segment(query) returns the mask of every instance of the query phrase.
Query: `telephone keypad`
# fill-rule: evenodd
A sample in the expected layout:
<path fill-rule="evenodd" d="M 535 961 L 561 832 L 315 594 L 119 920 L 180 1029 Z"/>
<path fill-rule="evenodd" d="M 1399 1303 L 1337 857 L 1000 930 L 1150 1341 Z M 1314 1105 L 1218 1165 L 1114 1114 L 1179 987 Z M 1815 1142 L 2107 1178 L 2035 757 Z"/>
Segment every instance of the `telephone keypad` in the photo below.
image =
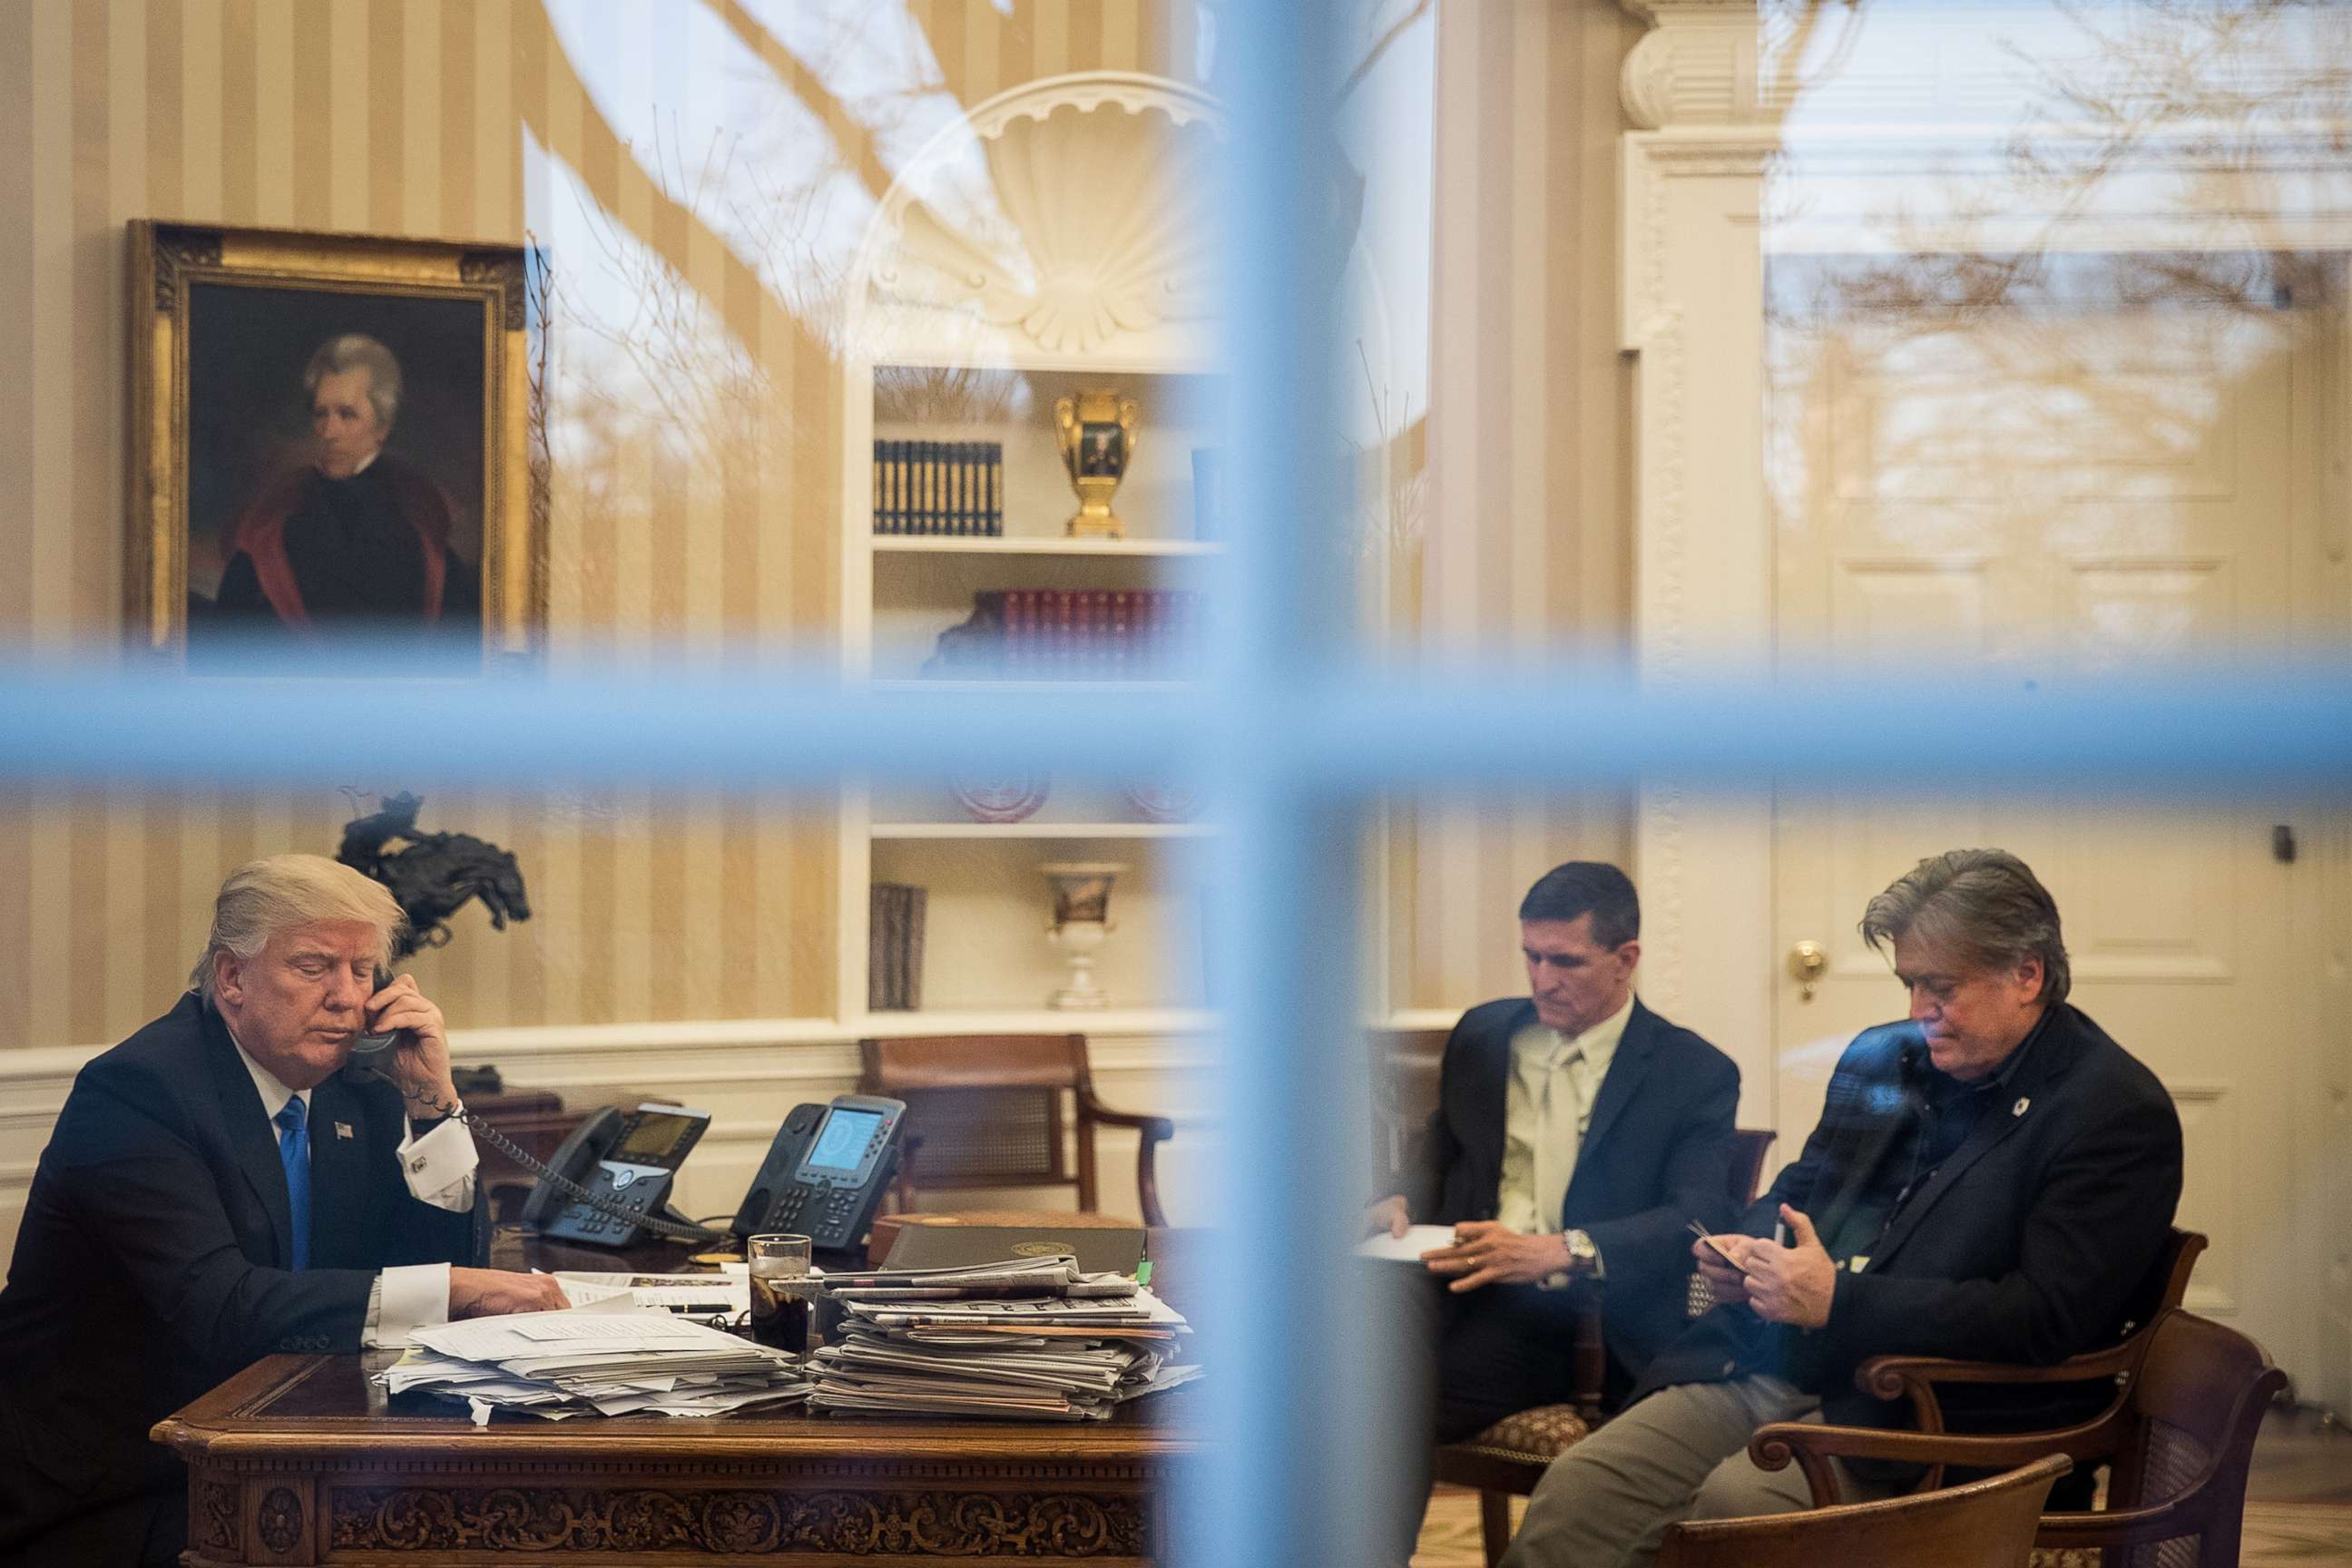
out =
<path fill-rule="evenodd" d="M 646 1215 L 667 1194 L 669 1173 L 656 1167 L 635 1166 L 607 1162 L 597 1172 L 590 1189 L 620 1215 L 574 1199 L 546 1229 L 550 1237 L 614 1246 L 626 1244 L 639 1228 L 632 1216 Z"/>

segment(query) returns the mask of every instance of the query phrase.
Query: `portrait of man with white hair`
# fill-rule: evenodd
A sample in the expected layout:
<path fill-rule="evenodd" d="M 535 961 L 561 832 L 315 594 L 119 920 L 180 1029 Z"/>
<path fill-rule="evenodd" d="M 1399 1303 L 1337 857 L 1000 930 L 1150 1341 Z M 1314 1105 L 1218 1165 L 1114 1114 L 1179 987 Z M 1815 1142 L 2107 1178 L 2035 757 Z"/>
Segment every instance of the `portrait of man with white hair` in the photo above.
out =
<path fill-rule="evenodd" d="M 446 490 L 419 466 L 385 447 L 401 416 L 405 383 L 399 360 L 386 344 L 366 332 L 348 331 L 331 336 L 311 353 L 302 377 L 311 428 L 305 463 L 278 476 L 239 510 L 222 542 L 227 563 L 203 626 L 234 635 L 320 644 L 353 632 L 378 639 L 429 635 L 478 637 L 481 618 L 479 572 L 453 549 L 454 509 Z"/>

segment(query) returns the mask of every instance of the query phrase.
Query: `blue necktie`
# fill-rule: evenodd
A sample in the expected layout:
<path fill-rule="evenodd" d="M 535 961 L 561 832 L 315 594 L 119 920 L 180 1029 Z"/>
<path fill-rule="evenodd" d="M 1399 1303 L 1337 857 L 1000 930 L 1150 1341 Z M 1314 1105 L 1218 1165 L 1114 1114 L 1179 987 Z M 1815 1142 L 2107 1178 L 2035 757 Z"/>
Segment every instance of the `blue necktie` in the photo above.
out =
<path fill-rule="evenodd" d="M 278 1148 L 287 1184 L 291 1221 L 292 1248 L 292 1268 L 299 1272 L 308 1268 L 310 1222 L 310 1172 L 305 1102 L 298 1096 L 289 1100 L 274 1121 L 280 1129 Z"/>

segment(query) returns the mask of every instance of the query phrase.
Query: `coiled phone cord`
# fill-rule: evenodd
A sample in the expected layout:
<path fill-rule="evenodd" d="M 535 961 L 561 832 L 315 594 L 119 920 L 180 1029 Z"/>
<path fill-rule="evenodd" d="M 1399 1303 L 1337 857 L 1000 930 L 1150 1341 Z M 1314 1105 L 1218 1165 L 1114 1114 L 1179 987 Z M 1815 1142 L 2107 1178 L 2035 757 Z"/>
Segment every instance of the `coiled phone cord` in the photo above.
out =
<path fill-rule="evenodd" d="M 354 1062 L 354 1069 L 393 1084 L 404 1099 L 431 1110 L 437 1116 L 456 1119 L 506 1156 L 574 1199 L 604 1214 L 672 1239 L 705 1244 L 719 1239 L 723 1233 L 709 1227 L 672 1220 L 630 1209 L 552 1170 L 491 1125 L 476 1120 L 461 1105 L 443 1103 L 432 1094 L 415 1092 L 373 1067 Z"/>

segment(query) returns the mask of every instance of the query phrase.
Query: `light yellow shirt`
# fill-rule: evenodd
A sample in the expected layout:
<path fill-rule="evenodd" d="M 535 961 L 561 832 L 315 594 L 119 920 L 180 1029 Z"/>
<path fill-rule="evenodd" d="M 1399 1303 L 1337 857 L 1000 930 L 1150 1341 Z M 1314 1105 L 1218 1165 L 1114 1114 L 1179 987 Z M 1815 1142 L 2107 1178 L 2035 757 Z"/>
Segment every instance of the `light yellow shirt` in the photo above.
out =
<path fill-rule="evenodd" d="M 1598 1094 L 1631 1016 L 1632 996 L 1619 1011 L 1572 1039 L 1538 1023 L 1521 1031 L 1512 1039 L 1497 1218 L 1504 1226 L 1528 1235 L 1559 1232 L 1562 1205 Z"/>

